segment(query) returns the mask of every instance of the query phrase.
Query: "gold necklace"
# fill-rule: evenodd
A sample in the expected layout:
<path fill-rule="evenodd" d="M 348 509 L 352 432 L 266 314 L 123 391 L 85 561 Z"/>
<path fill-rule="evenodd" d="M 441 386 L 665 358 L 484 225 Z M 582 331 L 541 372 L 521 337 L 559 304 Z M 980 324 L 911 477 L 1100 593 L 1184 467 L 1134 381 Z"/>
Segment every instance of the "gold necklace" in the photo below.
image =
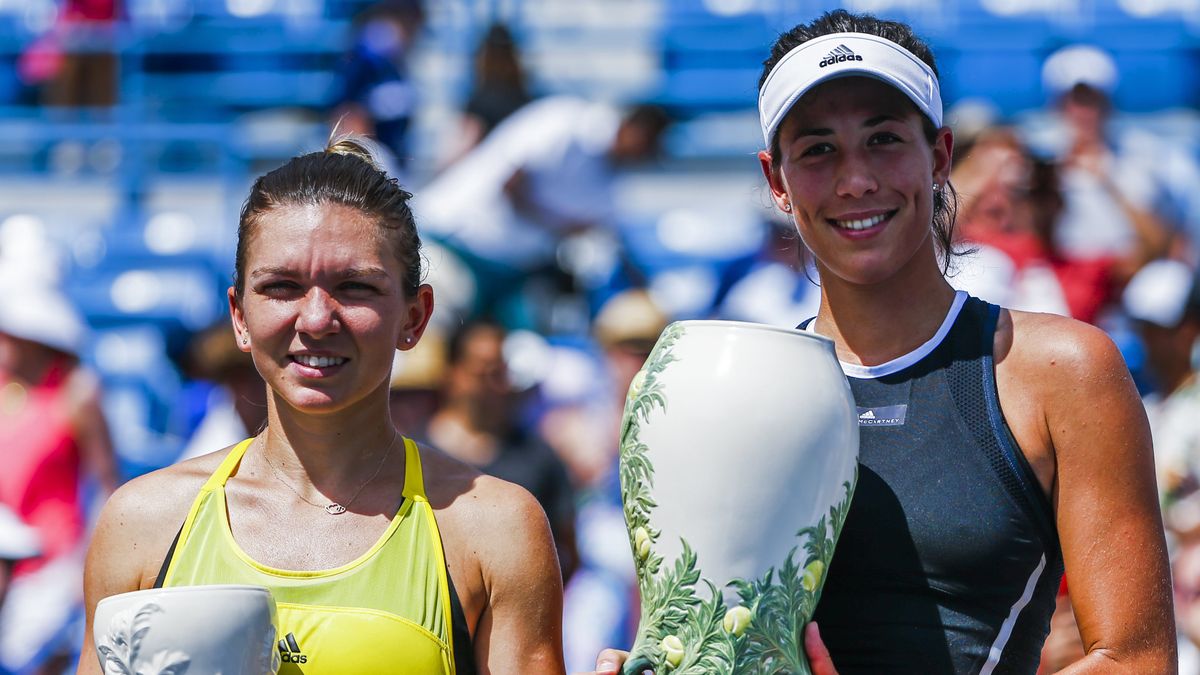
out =
<path fill-rule="evenodd" d="M 267 455 L 264 441 L 264 459 L 275 476 L 277 480 L 283 484 L 298 497 L 303 501 L 318 508 L 322 508 L 327 514 L 335 516 L 343 514 L 352 505 L 364 488 L 376 478 L 388 458 L 399 436 L 398 432 L 394 432 L 393 438 L 379 464 L 371 476 L 359 486 L 350 499 L 345 505 L 335 502 L 331 502 L 323 506 L 306 498 L 281 476 Z"/>

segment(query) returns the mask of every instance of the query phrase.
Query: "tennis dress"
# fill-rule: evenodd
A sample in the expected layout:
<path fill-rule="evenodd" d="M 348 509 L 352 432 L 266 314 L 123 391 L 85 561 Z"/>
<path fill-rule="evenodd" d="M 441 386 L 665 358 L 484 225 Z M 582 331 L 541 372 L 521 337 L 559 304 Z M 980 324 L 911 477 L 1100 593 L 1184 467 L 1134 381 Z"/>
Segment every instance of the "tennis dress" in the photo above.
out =
<path fill-rule="evenodd" d="M 1034 673 L 1047 632 L 1062 571 L 1061 554 L 1051 506 L 1001 414 L 995 381 L 992 344 L 1000 308 L 959 292 L 945 321 L 932 339 L 912 353 L 875 367 L 843 364 L 858 407 L 861 445 L 859 483 L 814 617 L 840 673 Z"/>
<path fill-rule="evenodd" d="M 398 675 L 462 675 L 475 672 L 465 620 L 446 568 L 441 540 L 432 508 L 425 495 L 417 444 L 405 438 L 406 470 L 402 504 L 382 537 L 362 556 L 338 568 L 316 571 L 295 571 L 271 568 L 252 560 L 235 541 L 229 528 L 224 486 L 253 439 L 237 444 L 202 488 L 169 553 L 157 585 L 164 587 L 219 584 L 251 584 L 269 587 L 277 603 L 281 675 L 339 675 L 355 673 L 390 673 Z M 300 534 L 297 545 L 308 545 Z"/>

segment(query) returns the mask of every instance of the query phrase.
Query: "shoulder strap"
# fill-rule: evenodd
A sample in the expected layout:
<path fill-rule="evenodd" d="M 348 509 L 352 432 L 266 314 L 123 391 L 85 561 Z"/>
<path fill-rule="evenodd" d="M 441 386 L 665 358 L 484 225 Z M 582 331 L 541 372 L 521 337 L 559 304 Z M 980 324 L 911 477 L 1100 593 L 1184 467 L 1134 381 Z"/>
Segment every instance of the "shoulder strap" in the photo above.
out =
<path fill-rule="evenodd" d="M 427 501 L 424 489 L 422 468 L 417 444 L 410 438 L 404 437 L 405 453 L 405 475 L 403 493 L 404 498 L 419 498 Z"/>
<path fill-rule="evenodd" d="M 255 438 L 251 437 L 237 444 L 227 455 L 205 484 L 202 489 L 206 491 L 223 487 L 234 470 Z"/>
<path fill-rule="evenodd" d="M 250 437 L 234 446 L 206 482 L 194 500 L 187 516 L 168 551 L 155 583 L 155 587 L 164 587 L 171 576 L 176 559 L 176 553 L 179 546 L 187 541 L 202 504 L 209 493 L 220 491 L 224 486 L 233 470 L 237 467 L 254 438 Z"/>

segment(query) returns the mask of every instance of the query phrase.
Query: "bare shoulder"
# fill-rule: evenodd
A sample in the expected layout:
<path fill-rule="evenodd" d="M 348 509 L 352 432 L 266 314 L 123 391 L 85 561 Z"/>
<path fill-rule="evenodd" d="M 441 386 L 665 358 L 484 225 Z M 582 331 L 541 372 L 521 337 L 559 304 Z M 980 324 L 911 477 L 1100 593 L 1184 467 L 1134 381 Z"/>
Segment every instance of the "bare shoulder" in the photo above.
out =
<path fill-rule="evenodd" d="M 520 486 L 485 474 L 433 448 L 421 447 L 421 453 L 426 492 L 435 511 L 452 574 L 457 574 L 456 579 L 470 579 L 466 592 L 483 591 L 488 596 L 487 604 L 495 603 L 498 590 L 515 586 L 537 585 L 549 580 L 561 579 L 547 518 L 541 506 L 531 494 Z"/>
<path fill-rule="evenodd" d="M 156 573 L 175 535 L 182 525 L 193 501 L 206 480 L 216 469 L 231 448 L 225 449 L 161 469 L 130 480 L 112 493 L 101 512 L 89 558 L 121 555 L 130 570 L 137 570 L 142 579 L 152 572 Z"/>
<path fill-rule="evenodd" d="M 1004 310 L 997 328 L 997 361 L 1009 360 L 1012 367 L 1026 378 L 1049 379 L 1042 383 L 1056 389 L 1070 384 L 1082 378 L 1113 377 L 1128 378 L 1128 370 L 1117 347 L 1105 332 L 1087 323 L 1058 315 L 1010 310 Z"/>
<path fill-rule="evenodd" d="M 545 515 L 536 499 L 522 487 L 486 474 L 432 447 L 421 445 L 420 452 L 427 495 L 438 514 L 439 524 L 444 530 L 448 525 L 452 530 L 467 529 L 473 534 L 488 533 L 504 539 L 504 528 L 527 527 L 545 522 Z"/>

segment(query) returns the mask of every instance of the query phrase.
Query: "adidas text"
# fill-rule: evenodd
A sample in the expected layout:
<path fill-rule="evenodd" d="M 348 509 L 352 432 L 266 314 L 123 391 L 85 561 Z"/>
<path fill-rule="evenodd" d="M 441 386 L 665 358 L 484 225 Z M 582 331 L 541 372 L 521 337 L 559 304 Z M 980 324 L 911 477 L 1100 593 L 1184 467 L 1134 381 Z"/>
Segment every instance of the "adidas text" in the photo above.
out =
<path fill-rule="evenodd" d="M 823 68 L 836 63 L 851 61 L 863 61 L 863 57 L 856 54 L 831 54 L 823 60 L 819 62 L 819 67 Z"/>

